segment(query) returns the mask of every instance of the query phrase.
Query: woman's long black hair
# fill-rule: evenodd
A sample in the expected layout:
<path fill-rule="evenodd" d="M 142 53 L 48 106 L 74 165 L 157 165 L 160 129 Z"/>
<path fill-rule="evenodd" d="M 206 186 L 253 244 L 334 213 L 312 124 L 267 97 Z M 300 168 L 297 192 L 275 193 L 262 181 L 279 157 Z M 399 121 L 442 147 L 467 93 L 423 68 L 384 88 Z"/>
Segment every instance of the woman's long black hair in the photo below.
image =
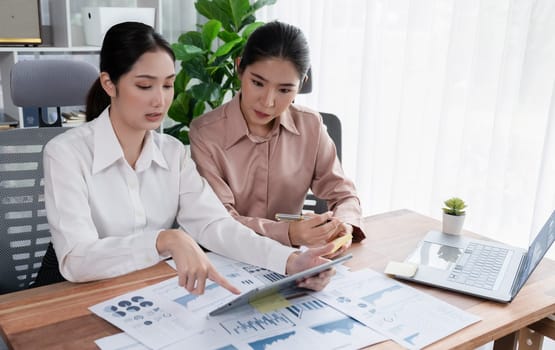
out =
<path fill-rule="evenodd" d="M 137 60 L 145 53 L 160 50 L 166 51 L 175 62 L 175 56 L 168 42 L 150 26 L 139 22 L 124 22 L 113 26 L 107 31 L 103 41 L 100 53 L 100 71 L 108 73 L 112 82 L 116 85 L 121 76 L 129 72 Z M 90 121 L 98 117 L 103 110 L 111 103 L 110 97 L 101 86 L 100 79 L 96 79 L 88 93 L 86 108 L 86 120 Z"/>

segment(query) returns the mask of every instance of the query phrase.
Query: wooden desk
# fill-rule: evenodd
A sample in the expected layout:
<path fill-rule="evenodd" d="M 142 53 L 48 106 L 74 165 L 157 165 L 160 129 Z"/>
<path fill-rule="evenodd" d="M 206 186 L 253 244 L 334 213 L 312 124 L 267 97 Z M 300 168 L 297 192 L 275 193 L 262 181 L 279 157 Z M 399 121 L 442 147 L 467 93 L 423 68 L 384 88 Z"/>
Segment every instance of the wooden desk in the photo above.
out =
<path fill-rule="evenodd" d="M 120 330 L 90 312 L 87 307 L 105 300 L 161 281 L 175 275 L 174 271 L 163 262 L 153 267 L 110 280 L 79 284 L 66 282 L 0 296 L 0 326 L 4 340 L 15 349 L 97 349 L 93 340 L 120 332 Z M 540 326 L 546 316 L 555 313 L 555 262 L 544 259 L 514 301 L 509 304 L 501 304 L 420 285 L 411 284 L 415 287 L 481 317 L 481 321 L 431 345 L 426 349 L 472 349 L 496 339 L 501 339 L 500 347 L 514 342 L 519 330 L 531 325 Z M 362 243 L 353 245 L 352 250 L 354 258 L 346 264 L 354 268 L 370 267 L 382 272 L 389 260 L 403 261 L 429 229 L 440 229 L 440 224 L 437 220 L 406 210 L 401 210 L 366 218 L 364 222 L 369 238 Z M 368 348 L 373 349 L 401 349 L 392 340 Z"/>

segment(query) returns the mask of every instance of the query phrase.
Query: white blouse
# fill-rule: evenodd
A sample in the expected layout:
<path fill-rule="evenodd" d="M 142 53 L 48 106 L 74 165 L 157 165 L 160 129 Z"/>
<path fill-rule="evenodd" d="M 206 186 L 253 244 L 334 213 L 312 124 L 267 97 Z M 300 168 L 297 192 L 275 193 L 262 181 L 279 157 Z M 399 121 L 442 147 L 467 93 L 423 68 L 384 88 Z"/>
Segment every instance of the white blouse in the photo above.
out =
<path fill-rule="evenodd" d="M 46 210 L 54 247 L 58 258 L 62 275 L 69 281 L 80 282 L 109 278 L 151 266 L 163 259 L 156 250 L 156 240 L 160 231 L 178 225 L 205 248 L 228 257 L 264 267 L 280 273 L 285 273 L 287 259 L 294 250 L 266 237 L 260 236 L 231 217 L 205 180 L 199 175 L 187 149 L 176 138 L 152 131 L 147 132 L 143 148 L 134 169 L 127 163 L 110 121 L 108 107 L 98 118 L 79 127 L 67 131 L 51 140 L 44 148 L 44 178 Z"/>

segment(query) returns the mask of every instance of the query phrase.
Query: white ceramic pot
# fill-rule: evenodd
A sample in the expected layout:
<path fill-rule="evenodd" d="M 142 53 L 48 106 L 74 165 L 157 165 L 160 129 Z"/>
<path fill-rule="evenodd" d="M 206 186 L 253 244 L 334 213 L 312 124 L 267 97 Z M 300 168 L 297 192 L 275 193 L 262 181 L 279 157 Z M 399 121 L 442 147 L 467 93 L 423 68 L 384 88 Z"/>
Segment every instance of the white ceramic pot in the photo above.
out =
<path fill-rule="evenodd" d="M 442 230 L 443 233 L 450 234 L 454 234 L 456 235 L 461 233 L 465 218 L 465 215 L 456 216 L 443 213 Z"/>

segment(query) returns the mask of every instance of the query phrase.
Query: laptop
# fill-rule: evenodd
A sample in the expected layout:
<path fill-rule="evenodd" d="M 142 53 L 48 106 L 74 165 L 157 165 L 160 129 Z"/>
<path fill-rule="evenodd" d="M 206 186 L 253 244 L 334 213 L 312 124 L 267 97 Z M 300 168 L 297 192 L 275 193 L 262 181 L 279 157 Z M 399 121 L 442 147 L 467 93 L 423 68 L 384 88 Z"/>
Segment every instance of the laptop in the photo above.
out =
<path fill-rule="evenodd" d="M 531 243 L 527 251 L 501 243 L 462 236 L 445 234 L 437 231 L 429 231 L 413 253 L 406 258 L 405 262 L 417 265 L 416 273 L 411 276 L 394 275 L 396 278 L 413 281 L 501 302 L 510 302 L 517 294 L 551 246 L 555 240 L 555 210 Z"/>
<path fill-rule="evenodd" d="M 314 276 L 325 270 L 329 269 L 335 265 L 342 263 L 352 258 L 352 254 L 347 254 L 336 259 L 314 267 L 283 278 L 261 287 L 253 289 L 218 307 L 210 312 L 209 315 L 212 316 L 219 315 L 238 307 L 263 298 L 276 293 L 280 293 L 285 297 L 292 297 L 307 292 L 307 289 L 297 287 L 297 281 L 306 278 Z"/>

